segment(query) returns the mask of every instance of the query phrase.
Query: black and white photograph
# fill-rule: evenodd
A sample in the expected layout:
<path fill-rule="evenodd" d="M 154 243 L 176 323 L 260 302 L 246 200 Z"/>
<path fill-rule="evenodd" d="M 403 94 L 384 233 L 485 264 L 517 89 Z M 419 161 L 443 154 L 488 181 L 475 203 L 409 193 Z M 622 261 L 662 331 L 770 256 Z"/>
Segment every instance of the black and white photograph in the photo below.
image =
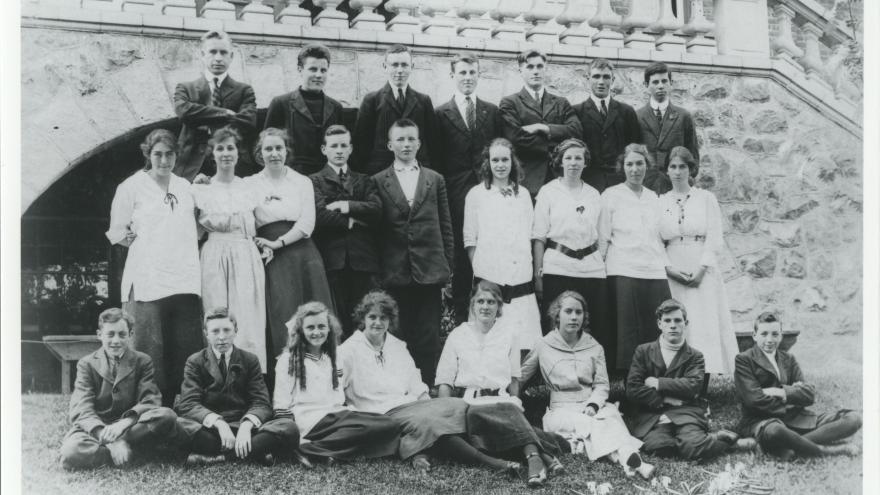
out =
<path fill-rule="evenodd" d="M 4 8 L 2 61 L 2 386 L 3 492 L 31 494 L 302 494 L 847 495 L 879 491 L 880 223 L 880 114 L 876 44 L 880 4 L 859 0 L 15 0 Z"/>

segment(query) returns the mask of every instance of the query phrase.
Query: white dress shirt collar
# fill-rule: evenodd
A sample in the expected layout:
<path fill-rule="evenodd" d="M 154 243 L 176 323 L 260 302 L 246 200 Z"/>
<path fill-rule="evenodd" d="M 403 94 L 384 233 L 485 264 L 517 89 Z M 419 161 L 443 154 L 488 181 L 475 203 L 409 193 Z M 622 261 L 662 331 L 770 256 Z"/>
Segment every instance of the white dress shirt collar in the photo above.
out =
<path fill-rule="evenodd" d="M 221 358 L 221 354 L 226 356 L 226 360 L 227 366 L 230 362 L 233 347 L 230 348 L 230 350 L 224 353 L 221 353 L 217 351 L 212 347 L 211 349 L 215 356 L 219 364 Z"/>
<path fill-rule="evenodd" d="M 532 98 L 536 98 L 537 96 L 537 99 L 542 101 L 545 91 L 545 87 L 542 86 L 539 90 L 535 91 L 529 87 L 525 87 L 525 89 Z"/>
<path fill-rule="evenodd" d="M 413 161 L 412 163 L 408 165 L 401 162 L 395 160 L 393 164 L 394 170 L 399 173 L 412 172 L 416 172 L 420 169 L 417 161 Z"/>
<path fill-rule="evenodd" d="M 778 365 L 776 361 L 776 352 L 770 353 L 765 352 L 762 348 L 761 351 L 766 357 L 769 361 L 773 367 L 776 373 L 777 377 L 781 379 L 780 373 Z"/>
<path fill-rule="evenodd" d="M 590 98 L 593 102 L 597 109 L 601 111 L 601 102 L 604 101 L 606 106 L 606 110 L 610 108 L 611 96 L 610 94 L 604 98 L 599 98 L 591 93 Z"/>
<path fill-rule="evenodd" d="M 398 97 L 398 89 L 402 89 L 404 96 L 406 96 L 408 88 L 408 83 L 399 88 L 389 81 L 389 83 L 388 83 L 391 88 L 393 96 L 393 97 L 396 101 Z"/>
<path fill-rule="evenodd" d="M 218 80 L 218 86 L 222 86 L 225 79 L 228 75 L 228 72 L 225 72 L 219 75 L 216 75 L 208 71 L 205 71 L 204 76 L 213 90 L 214 80 L 216 77 Z"/>
<path fill-rule="evenodd" d="M 334 172 L 338 175 L 342 172 L 348 172 L 348 167 L 345 163 L 342 167 L 338 167 L 330 163 L 328 163 L 328 164 Z"/>
<path fill-rule="evenodd" d="M 650 101 L 650 105 L 652 109 L 653 110 L 660 109 L 661 113 L 665 114 L 666 110 L 667 109 L 669 104 L 669 100 L 667 99 L 662 102 L 658 102 L 651 98 Z"/>

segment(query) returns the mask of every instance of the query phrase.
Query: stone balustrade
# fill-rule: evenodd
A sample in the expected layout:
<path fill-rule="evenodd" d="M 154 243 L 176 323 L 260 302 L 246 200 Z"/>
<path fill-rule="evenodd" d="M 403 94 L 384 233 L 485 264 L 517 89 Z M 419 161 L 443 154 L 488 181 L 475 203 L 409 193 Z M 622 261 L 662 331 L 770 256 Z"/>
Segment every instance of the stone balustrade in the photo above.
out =
<path fill-rule="evenodd" d="M 858 103 L 861 91 L 848 77 L 840 77 L 851 38 L 832 15 L 813 0 L 314 0 L 304 8 L 300 0 L 23 0 L 23 19 L 65 25 L 98 22 L 101 31 L 168 35 L 168 30 L 180 30 L 184 37 L 193 37 L 208 29 L 224 29 L 241 41 L 284 42 L 293 38 L 368 47 L 398 43 L 445 52 L 463 48 L 494 53 L 515 53 L 529 46 L 537 46 L 554 56 L 570 61 L 599 57 L 638 64 L 659 61 L 739 72 L 774 70 L 786 83 L 793 82 L 815 98 L 842 109 L 847 118 L 859 126 Z"/>

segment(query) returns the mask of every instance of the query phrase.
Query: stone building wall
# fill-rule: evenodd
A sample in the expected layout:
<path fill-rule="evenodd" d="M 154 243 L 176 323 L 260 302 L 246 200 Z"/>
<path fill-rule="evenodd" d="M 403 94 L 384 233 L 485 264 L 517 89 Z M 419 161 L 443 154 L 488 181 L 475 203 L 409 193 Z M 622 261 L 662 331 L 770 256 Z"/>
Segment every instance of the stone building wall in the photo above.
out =
<path fill-rule="evenodd" d="M 861 327 L 861 140 L 826 117 L 773 79 L 683 71 L 675 74 L 675 102 L 691 110 L 697 122 L 703 158 L 698 183 L 717 194 L 725 218 L 726 246 L 723 267 L 737 329 L 746 329 L 756 313 L 767 308 L 782 309 L 787 327 L 857 334 Z M 173 117 L 172 99 L 175 83 L 199 77 L 198 44 L 193 40 L 52 30 L 28 29 L 22 31 L 22 127 L 40 132 L 23 140 L 23 196 L 37 197 L 59 172 L 42 170 L 39 163 L 62 158 L 72 164 L 92 150 L 136 127 Z M 231 75 L 254 86 L 259 107 L 264 108 L 273 96 L 298 87 L 296 56 L 300 46 L 243 44 L 238 44 Z M 357 107 L 364 95 L 384 83 L 379 50 L 335 49 L 327 92 L 348 107 Z M 412 86 L 431 95 L 436 105 L 451 97 L 448 58 L 416 53 Z M 483 74 L 478 94 L 493 103 L 522 87 L 513 59 L 487 58 L 480 63 Z M 587 97 L 586 64 L 553 64 L 551 59 L 549 88 L 576 103 Z M 621 100 L 639 107 L 646 100 L 640 68 L 620 68 L 614 88 Z"/>

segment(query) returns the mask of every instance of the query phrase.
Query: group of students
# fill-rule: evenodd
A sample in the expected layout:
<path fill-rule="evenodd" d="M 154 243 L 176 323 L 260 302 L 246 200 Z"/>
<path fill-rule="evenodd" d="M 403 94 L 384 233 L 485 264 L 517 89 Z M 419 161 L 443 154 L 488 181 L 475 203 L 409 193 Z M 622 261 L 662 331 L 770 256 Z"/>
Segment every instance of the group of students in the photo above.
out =
<path fill-rule="evenodd" d="M 141 147 L 148 165 L 121 183 L 113 200 L 108 240 L 129 247 L 122 281 L 123 309 L 137 321 L 137 331 L 128 325 L 133 348 L 151 356 L 163 407 L 173 407 L 178 388 L 185 419 L 192 376 L 187 356 L 199 350 L 213 320 L 232 320 L 238 348 L 257 363 L 238 363 L 238 373 L 259 371 L 284 407 L 292 411 L 302 438 L 317 446 L 366 419 L 346 412 L 354 398 L 341 395 L 334 343 L 323 360 L 309 329 L 296 334 L 298 312 L 307 307 L 326 315 L 325 327 L 339 327 L 340 350 L 361 341 L 358 326 L 378 353 L 374 361 L 384 367 L 387 358 L 359 309 L 380 286 L 394 311 L 393 328 L 419 376 L 404 396 L 426 383 L 443 396 L 489 399 L 494 408 L 469 424 L 466 441 L 442 441 L 441 451 L 472 445 L 471 457 L 521 446 L 498 448 L 494 428 L 511 426 L 493 416 L 502 403 L 519 408 L 517 376 L 536 372 L 541 354 L 553 360 L 574 349 L 588 353 L 573 360 L 559 390 L 551 391 L 550 431 L 567 434 L 565 444 L 598 457 L 610 455 L 632 470 L 643 464 L 631 455 L 642 443 L 628 434 L 617 412 L 606 406 L 608 371 L 624 376 L 662 364 L 677 343 L 649 353 L 643 346 L 655 340 L 659 305 L 673 297 L 690 312 L 687 353 L 700 348 L 701 379 L 679 386 L 664 400 L 661 377 L 647 375 L 638 397 L 661 409 L 706 395 L 709 373 L 733 373 L 736 344 L 717 260 L 723 245 L 720 207 L 712 193 L 692 186 L 700 158 L 691 114 L 669 102 L 672 74 L 665 64 L 651 64 L 643 74 L 651 101 L 638 111 L 611 96 L 615 68 L 607 60 L 595 59 L 589 66 L 590 98 L 575 107 L 544 89 L 547 56 L 531 49 L 517 57 L 525 88 L 494 105 L 476 97 L 480 61 L 466 52 L 453 57 L 450 67 L 456 94 L 435 110 L 429 97 L 408 86 L 414 60 L 408 48 L 396 44 L 385 53 L 386 86 L 364 97 L 353 133 L 341 124 L 342 106 L 324 93 L 331 52 L 321 45 L 304 46 L 297 59 L 303 85 L 272 100 L 251 160 L 247 144 L 257 125 L 254 90 L 227 75 L 234 49 L 227 34 L 211 30 L 202 37 L 203 77 L 177 86 L 174 105 L 183 126 L 178 138 L 162 128 L 149 133 Z M 705 417 L 694 411 L 660 415 L 645 429 L 664 432 L 644 437 L 645 443 L 668 446 L 677 433 L 669 424 L 695 424 L 704 431 L 702 437 L 687 427 L 685 437 L 705 444 L 684 456 L 699 457 L 731 443 L 732 433 L 706 444 Z M 520 424 L 523 434 L 505 436 L 529 441 L 529 467 L 556 469 L 548 439 Z M 456 328 L 440 353 L 442 290 L 451 276 Z M 583 328 L 576 338 L 556 329 L 564 301 L 578 300 Z M 249 427 L 271 434 L 258 444 L 290 435 L 290 421 L 263 425 L 268 417 L 254 412 Z M 582 374 L 604 376 L 605 391 L 588 392 L 596 401 L 584 403 Z M 322 396 L 337 396 L 337 412 L 306 405 Z M 569 403 L 577 404 L 590 417 L 572 430 Z M 190 403 L 201 415 L 189 416 L 210 430 L 218 417 Z M 204 368 L 217 367 L 224 352 L 201 351 Z M 305 390 L 305 374 L 328 378 L 322 389 Z M 589 434 L 600 419 L 610 441 Z M 234 437 L 228 429 L 218 433 L 222 446 L 229 447 Z M 208 318 L 219 307 L 236 318 Z M 641 350 L 654 360 L 637 364 Z M 253 161 L 263 167 L 257 174 L 247 169 Z M 593 366 L 572 365 L 589 356 Z M 208 445 L 216 439 L 203 438 L 192 445 Z"/>

